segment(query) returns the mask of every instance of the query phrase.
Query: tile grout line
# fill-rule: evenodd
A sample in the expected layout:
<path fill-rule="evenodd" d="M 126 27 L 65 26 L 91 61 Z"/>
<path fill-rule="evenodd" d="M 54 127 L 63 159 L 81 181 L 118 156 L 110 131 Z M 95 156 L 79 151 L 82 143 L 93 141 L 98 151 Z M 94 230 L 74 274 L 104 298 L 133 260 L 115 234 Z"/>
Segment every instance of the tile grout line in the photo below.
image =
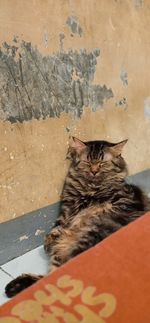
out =
<path fill-rule="evenodd" d="M 14 277 L 6 271 L 1 267 L 0 266 L 0 270 L 13 279 L 14 279 Z"/>

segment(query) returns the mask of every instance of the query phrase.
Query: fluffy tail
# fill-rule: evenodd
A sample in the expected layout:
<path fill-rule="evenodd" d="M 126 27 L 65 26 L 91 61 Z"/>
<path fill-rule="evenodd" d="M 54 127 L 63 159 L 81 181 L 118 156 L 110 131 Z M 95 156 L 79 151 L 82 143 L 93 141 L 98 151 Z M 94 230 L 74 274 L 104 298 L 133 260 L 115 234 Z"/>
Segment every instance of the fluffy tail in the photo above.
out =
<path fill-rule="evenodd" d="M 28 287 L 35 283 L 40 279 L 44 277 L 41 275 L 24 274 L 20 276 L 19 276 L 6 285 L 5 290 L 6 295 L 10 298 L 16 295 L 20 292 L 27 288 Z"/>

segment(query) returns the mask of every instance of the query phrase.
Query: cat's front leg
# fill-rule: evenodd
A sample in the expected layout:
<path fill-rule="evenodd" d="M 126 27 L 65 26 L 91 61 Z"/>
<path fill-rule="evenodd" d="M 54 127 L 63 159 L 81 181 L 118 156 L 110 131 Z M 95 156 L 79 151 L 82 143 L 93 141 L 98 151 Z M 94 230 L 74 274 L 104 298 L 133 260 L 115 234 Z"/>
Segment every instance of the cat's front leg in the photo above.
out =
<path fill-rule="evenodd" d="M 49 234 L 46 235 L 44 241 L 44 250 L 48 253 L 50 253 L 54 244 L 56 244 L 57 241 L 60 237 L 64 229 L 63 230 L 62 226 L 59 225 L 59 226 L 54 227 Z"/>
<path fill-rule="evenodd" d="M 55 270 L 63 264 L 67 262 L 71 257 L 72 259 L 72 253 L 77 242 L 77 234 L 76 232 L 71 230 L 68 228 L 64 229 L 63 230 L 59 238 L 53 245 L 51 249 L 50 255 L 51 257 L 51 261 L 50 265 L 49 272 L 53 272 Z"/>
<path fill-rule="evenodd" d="M 56 221 L 53 228 L 52 229 L 45 237 L 44 242 L 44 248 L 47 253 L 50 253 L 53 245 L 54 245 L 61 235 L 65 227 L 69 224 L 66 219 L 64 214 L 62 212 L 61 214 Z"/>

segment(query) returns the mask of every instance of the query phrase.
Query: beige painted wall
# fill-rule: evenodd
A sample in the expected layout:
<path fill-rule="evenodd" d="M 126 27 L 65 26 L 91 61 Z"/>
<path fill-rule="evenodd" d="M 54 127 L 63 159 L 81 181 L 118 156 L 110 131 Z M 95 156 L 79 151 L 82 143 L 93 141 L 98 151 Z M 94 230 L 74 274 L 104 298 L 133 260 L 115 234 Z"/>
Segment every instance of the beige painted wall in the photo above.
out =
<path fill-rule="evenodd" d="M 21 123 L 19 122 L 12 124 L 1 117 L 0 126 L 0 150 L 1 154 L 0 165 L 0 222 L 5 221 L 54 202 L 58 201 L 63 181 L 67 168 L 65 157 L 69 135 L 75 135 L 84 140 L 105 139 L 113 142 L 129 138 L 129 142 L 125 148 L 124 155 L 129 165 L 130 174 L 139 172 L 150 167 L 150 150 L 149 146 L 150 130 L 150 103 L 149 99 L 150 95 L 150 58 L 150 5 L 149 0 L 142 1 L 138 0 L 91 0 L 30 0 L 25 1 L 15 0 L 0 0 L 0 37 L 1 45 L 4 41 L 10 44 L 16 35 L 21 40 L 30 41 L 42 55 L 48 55 L 60 51 L 60 42 L 59 35 L 63 33 L 65 37 L 63 41 L 63 49 L 66 53 L 69 49 L 77 50 L 84 49 L 89 50 L 100 49 L 100 55 L 97 60 L 93 84 L 105 84 L 112 89 L 114 96 L 95 112 L 92 111 L 90 106 L 85 108 L 81 118 L 76 118 L 72 115 L 64 112 L 59 117 L 36 120 L 34 119 Z M 83 31 L 82 37 L 77 33 L 72 33 L 66 21 L 69 16 L 76 17 Z M 125 75 L 128 84 L 123 84 L 120 75 Z M 66 127 L 71 130 L 68 134 Z"/>

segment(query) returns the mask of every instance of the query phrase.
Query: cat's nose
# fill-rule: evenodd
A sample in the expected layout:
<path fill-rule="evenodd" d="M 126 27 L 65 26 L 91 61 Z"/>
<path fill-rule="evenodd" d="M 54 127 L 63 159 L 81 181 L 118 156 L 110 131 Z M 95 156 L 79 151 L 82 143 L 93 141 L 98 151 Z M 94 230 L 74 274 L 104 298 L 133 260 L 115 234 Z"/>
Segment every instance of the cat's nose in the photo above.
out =
<path fill-rule="evenodd" d="M 96 175 L 98 173 L 99 169 L 99 165 L 92 165 L 91 168 L 91 172 L 94 174 L 92 175 Z"/>
<path fill-rule="evenodd" d="M 96 175 L 98 171 L 96 170 L 91 170 L 92 174 L 95 175 Z"/>

